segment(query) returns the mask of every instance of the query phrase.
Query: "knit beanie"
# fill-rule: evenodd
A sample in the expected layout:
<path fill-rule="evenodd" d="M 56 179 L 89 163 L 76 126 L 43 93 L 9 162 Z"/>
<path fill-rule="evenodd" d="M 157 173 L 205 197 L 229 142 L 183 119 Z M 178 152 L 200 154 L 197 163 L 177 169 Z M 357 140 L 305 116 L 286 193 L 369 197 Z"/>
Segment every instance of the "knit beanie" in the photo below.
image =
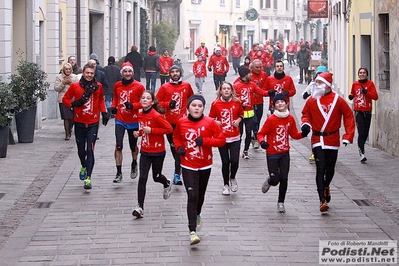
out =
<path fill-rule="evenodd" d="M 169 76 L 171 74 L 172 70 L 176 70 L 177 69 L 180 73 L 181 74 L 182 73 L 182 69 L 178 66 L 177 65 L 173 65 L 170 69 L 169 72 Z"/>
<path fill-rule="evenodd" d="M 275 105 L 278 100 L 282 100 L 286 102 L 287 104 L 287 101 L 284 95 L 280 93 L 278 94 L 276 94 L 273 99 L 273 105 Z"/>
<path fill-rule="evenodd" d="M 203 104 L 204 106 L 206 102 L 203 96 L 201 95 L 195 94 L 191 96 L 188 100 L 188 104 L 187 109 L 188 109 L 192 101 L 196 100 L 200 100 Z"/>

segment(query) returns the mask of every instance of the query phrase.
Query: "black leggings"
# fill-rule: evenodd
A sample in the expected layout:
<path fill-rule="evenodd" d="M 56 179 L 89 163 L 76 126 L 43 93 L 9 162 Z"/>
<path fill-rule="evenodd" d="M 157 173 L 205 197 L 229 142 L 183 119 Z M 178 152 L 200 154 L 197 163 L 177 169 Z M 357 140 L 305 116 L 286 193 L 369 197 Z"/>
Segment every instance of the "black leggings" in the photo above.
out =
<path fill-rule="evenodd" d="M 121 125 L 117 124 L 116 123 L 115 128 L 116 146 L 117 150 L 122 150 L 123 148 L 123 142 L 125 131 L 126 130 L 127 130 L 130 149 L 132 152 L 135 151 L 137 144 L 137 138 L 134 137 L 133 132 L 138 130 L 138 128 L 134 129 L 124 129 L 126 128 Z"/>
<path fill-rule="evenodd" d="M 356 123 L 358 131 L 358 147 L 361 153 L 365 155 L 365 143 L 368 137 L 371 121 L 372 116 L 371 111 L 364 112 L 360 111 L 356 111 L 355 114 Z"/>
<path fill-rule="evenodd" d="M 146 186 L 148 178 L 149 170 L 152 165 L 152 170 L 153 178 L 154 182 L 163 183 L 164 188 L 168 187 L 167 179 L 162 173 L 163 163 L 165 158 L 165 154 L 157 156 L 149 156 L 146 154 L 141 153 L 140 158 L 139 172 L 140 172 L 138 184 L 138 203 L 140 207 L 144 209 L 144 201 L 146 193 Z"/>
<path fill-rule="evenodd" d="M 253 122 L 253 117 L 249 118 L 244 118 L 242 122 L 240 122 L 240 131 L 241 139 L 243 134 L 243 129 L 245 123 L 245 134 L 246 134 L 244 142 L 244 151 L 247 151 L 249 148 L 251 142 L 251 138 Z"/>
<path fill-rule="evenodd" d="M 337 159 L 338 154 L 338 150 L 327 149 L 323 149 L 319 146 L 312 149 L 314 154 L 316 165 L 316 183 L 320 201 L 324 201 L 324 191 L 325 187 L 329 187 L 334 175 L 335 171 L 335 167 Z"/>
<path fill-rule="evenodd" d="M 215 86 L 216 91 L 224 80 L 225 82 L 225 75 L 219 75 L 213 74 L 213 78 Z"/>
<path fill-rule="evenodd" d="M 254 105 L 255 117 L 254 115 L 253 124 L 253 139 L 257 140 L 256 139 L 256 135 L 259 130 L 260 124 L 263 114 L 263 103 L 261 104 Z"/>
<path fill-rule="evenodd" d="M 220 155 L 222 163 L 222 173 L 223 177 L 224 185 L 229 185 L 229 179 L 235 179 L 236 174 L 238 170 L 239 165 L 239 161 L 240 145 L 241 141 L 240 140 L 229 143 L 226 143 L 226 145 L 218 148 L 219 150 Z"/>
<path fill-rule="evenodd" d="M 184 168 L 182 168 L 182 174 L 185 188 L 188 196 L 187 203 L 187 207 L 188 223 L 189 231 L 196 231 L 196 219 L 197 215 L 201 214 L 201 212 L 205 197 L 205 194 L 211 171 L 211 168 L 208 169 L 195 171 Z"/>
<path fill-rule="evenodd" d="M 277 159 L 273 156 L 266 156 L 267 165 L 269 174 L 269 184 L 276 187 L 280 182 L 279 191 L 278 202 L 284 203 L 287 189 L 288 185 L 288 176 L 290 165 L 290 156 L 289 151 Z"/>
<path fill-rule="evenodd" d="M 75 137 L 78 151 L 78 155 L 82 166 L 86 168 L 88 177 L 91 177 L 92 171 L 94 167 L 95 160 L 94 155 L 94 149 L 97 137 L 98 129 L 98 124 L 94 125 L 90 125 L 87 127 L 80 123 L 75 123 Z"/>
<path fill-rule="evenodd" d="M 179 176 L 181 171 L 180 160 L 180 154 L 176 153 L 176 148 L 178 148 L 179 147 L 175 147 L 173 141 L 173 133 L 171 133 L 166 135 L 168 141 L 170 145 L 171 152 L 173 156 L 175 164 L 175 174 L 179 174 Z M 176 124 L 171 124 L 174 131 Z"/>

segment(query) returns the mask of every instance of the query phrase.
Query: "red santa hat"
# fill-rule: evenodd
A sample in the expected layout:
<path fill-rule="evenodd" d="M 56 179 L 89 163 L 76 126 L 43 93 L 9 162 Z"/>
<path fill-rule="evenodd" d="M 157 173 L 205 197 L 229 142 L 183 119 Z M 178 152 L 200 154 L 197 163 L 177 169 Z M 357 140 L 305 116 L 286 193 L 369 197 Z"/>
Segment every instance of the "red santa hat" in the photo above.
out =
<path fill-rule="evenodd" d="M 234 43 L 239 43 L 239 41 L 240 40 L 236 39 L 235 38 Z"/>
<path fill-rule="evenodd" d="M 124 62 L 121 67 L 121 75 L 123 71 L 125 69 L 131 69 L 134 73 L 134 69 L 132 65 L 129 61 L 125 62 Z"/>
<path fill-rule="evenodd" d="M 316 80 L 319 80 L 326 84 L 327 86 L 332 87 L 332 83 L 333 79 L 332 78 L 333 74 L 329 72 L 324 72 L 320 73 L 317 77 Z"/>

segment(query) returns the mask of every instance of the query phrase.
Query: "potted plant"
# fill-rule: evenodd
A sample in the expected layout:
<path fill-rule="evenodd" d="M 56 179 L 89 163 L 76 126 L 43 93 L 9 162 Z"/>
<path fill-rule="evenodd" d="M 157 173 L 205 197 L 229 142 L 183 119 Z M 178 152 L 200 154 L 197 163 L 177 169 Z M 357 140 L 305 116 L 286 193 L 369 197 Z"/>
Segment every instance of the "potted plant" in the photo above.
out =
<path fill-rule="evenodd" d="M 10 130 L 9 127 L 11 123 L 13 115 L 14 109 L 16 102 L 11 91 L 9 84 L 2 81 L 0 76 L 0 158 L 5 158 L 7 153 L 7 149 L 9 138 L 9 134 Z"/>
<path fill-rule="evenodd" d="M 33 142 L 34 134 L 37 105 L 39 102 L 45 100 L 47 96 L 47 91 L 49 84 L 46 80 L 48 75 L 41 69 L 40 65 L 33 62 L 28 62 L 22 58 L 22 54 L 20 51 L 19 55 L 20 59 L 16 68 L 16 73 L 10 76 L 10 84 L 13 95 L 16 101 L 15 111 L 16 110 L 15 120 L 17 129 L 18 141 L 21 143 L 29 143 Z"/>

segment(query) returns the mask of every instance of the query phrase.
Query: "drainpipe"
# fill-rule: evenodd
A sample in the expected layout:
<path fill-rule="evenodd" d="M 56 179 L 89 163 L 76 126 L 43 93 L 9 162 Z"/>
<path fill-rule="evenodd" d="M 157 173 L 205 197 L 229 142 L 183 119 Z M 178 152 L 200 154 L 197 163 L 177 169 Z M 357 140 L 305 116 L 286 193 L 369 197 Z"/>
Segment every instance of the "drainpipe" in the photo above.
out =
<path fill-rule="evenodd" d="M 80 4 L 80 0 L 76 0 L 76 35 L 77 33 L 76 40 L 76 54 L 77 64 L 80 66 L 82 66 L 81 61 L 81 15 L 80 10 L 81 6 Z"/>

